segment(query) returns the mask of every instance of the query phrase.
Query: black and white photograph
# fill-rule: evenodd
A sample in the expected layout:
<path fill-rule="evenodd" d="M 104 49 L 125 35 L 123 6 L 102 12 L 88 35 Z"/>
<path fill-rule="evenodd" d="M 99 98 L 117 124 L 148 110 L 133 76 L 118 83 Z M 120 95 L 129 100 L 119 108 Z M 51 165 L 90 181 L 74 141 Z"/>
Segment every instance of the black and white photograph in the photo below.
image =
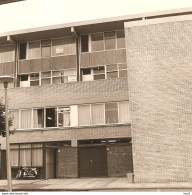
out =
<path fill-rule="evenodd" d="M 173 194 L 188 195 L 192 194 L 192 1 L 187 0 L 17 0 L 0 0 L 0 195 L 58 194 L 82 192 L 113 193 L 123 192 L 140 194 L 151 192 L 163 194 Z"/>

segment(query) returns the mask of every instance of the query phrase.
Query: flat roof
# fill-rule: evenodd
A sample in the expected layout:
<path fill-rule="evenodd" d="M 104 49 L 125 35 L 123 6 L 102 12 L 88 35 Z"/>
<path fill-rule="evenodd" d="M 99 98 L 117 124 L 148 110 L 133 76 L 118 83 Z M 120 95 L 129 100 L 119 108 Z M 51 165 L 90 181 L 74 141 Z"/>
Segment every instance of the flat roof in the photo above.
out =
<path fill-rule="evenodd" d="M 13 31 L 8 32 L 0 33 L 0 44 L 3 45 L 3 44 L 7 44 L 7 36 L 11 36 L 17 42 L 21 42 L 37 40 L 60 37 L 69 36 L 73 36 L 73 33 L 71 31 L 71 27 L 75 27 L 76 31 L 82 34 L 95 32 L 108 31 L 118 29 L 123 29 L 124 27 L 124 22 L 130 22 L 140 20 L 143 18 L 149 18 L 147 19 L 157 18 L 168 17 L 184 15 L 188 15 L 192 14 L 192 8 L 185 8 L 181 9 L 178 9 L 162 11 L 145 13 L 139 14 L 130 15 L 115 17 L 84 21 L 68 23 L 61 24 L 48 26 L 39 27 L 35 28 L 25 29 Z"/>

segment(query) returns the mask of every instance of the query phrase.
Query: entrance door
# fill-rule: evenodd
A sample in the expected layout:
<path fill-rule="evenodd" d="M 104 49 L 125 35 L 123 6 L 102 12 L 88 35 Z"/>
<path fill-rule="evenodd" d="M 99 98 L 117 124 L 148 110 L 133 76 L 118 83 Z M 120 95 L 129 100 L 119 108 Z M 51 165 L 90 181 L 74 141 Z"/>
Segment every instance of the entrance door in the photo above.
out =
<path fill-rule="evenodd" d="M 98 147 L 92 148 L 94 147 L 91 147 L 87 148 L 79 148 L 79 176 L 82 177 L 106 177 L 107 175 L 107 161 L 106 148 L 104 147 Z"/>
<path fill-rule="evenodd" d="M 55 163 L 56 159 L 55 154 L 55 149 L 46 149 L 46 179 L 56 178 L 55 177 L 55 165 L 56 167 Z"/>

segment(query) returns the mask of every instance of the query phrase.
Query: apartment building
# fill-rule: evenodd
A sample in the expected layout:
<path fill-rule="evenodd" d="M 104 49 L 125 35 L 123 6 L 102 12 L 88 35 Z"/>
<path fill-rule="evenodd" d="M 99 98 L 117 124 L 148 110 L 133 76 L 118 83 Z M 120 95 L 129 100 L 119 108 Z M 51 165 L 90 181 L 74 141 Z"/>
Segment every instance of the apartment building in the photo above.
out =
<path fill-rule="evenodd" d="M 177 10 L 128 16 L 51 26 L 5 33 L 0 35 L 0 75 L 13 75 L 17 80 L 9 86 L 8 94 L 9 100 L 9 113 L 13 118 L 13 124 L 11 129 L 16 129 L 15 134 L 10 136 L 12 177 L 14 178 L 20 166 L 37 167 L 39 171 L 39 178 L 115 177 L 123 177 L 134 174 L 134 182 L 143 182 L 191 181 L 192 157 L 190 151 L 192 144 L 190 125 L 191 121 L 190 90 L 191 77 L 190 73 L 191 47 L 192 35 L 191 30 L 192 24 L 191 9 Z M 6 178 L 6 153 L 5 138 L 0 138 L 0 172 L 1 178 Z M 0 95 L 4 100 L 3 85 Z"/>

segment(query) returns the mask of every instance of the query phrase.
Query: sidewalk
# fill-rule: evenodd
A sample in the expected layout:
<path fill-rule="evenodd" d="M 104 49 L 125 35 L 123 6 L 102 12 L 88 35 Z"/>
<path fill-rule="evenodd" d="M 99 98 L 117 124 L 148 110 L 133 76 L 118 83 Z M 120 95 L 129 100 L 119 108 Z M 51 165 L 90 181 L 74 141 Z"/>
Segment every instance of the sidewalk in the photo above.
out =
<path fill-rule="evenodd" d="M 82 179 L 76 178 L 78 179 L 59 179 L 37 180 L 13 180 L 12 183 L 12 187 L 13 191 L 87 191 L 92 190 L 90 191 L 97 190 L 118 190 L 122 189 L 132 191 L 130 190 L 149 189 L 192 189 L 192 182 L 185 182 L 157 183 L 128 183 L 128 182 L 127 178 L 80 178 Z M 7 181 L 5 180 L 0 180 L 0 191 L 6 191 L 7 187 Z"/>

